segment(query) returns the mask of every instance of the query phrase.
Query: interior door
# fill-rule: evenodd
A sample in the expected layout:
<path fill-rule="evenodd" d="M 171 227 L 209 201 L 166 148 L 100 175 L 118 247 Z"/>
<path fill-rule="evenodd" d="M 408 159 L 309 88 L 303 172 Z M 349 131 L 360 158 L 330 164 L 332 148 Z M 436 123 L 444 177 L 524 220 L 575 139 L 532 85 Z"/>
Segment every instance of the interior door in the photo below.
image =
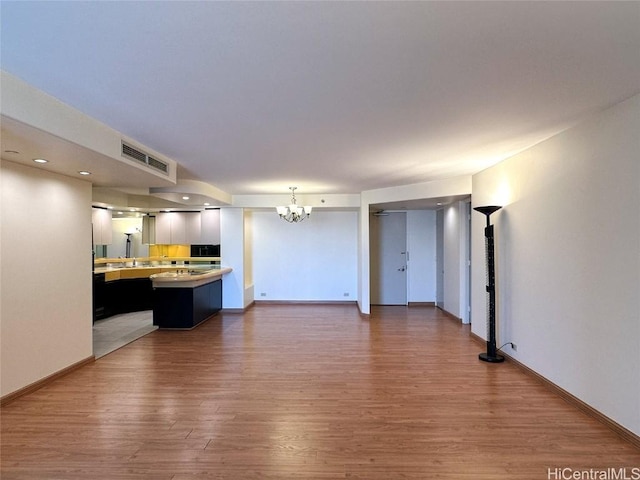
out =
<path fill-rule="evenodd" d="M 372 215 L 370 236 L 371 242 L 371 303 L 378 305 L 407 305 L 407 293 L 406 212 L 389 212 L 381 215 Z"/>

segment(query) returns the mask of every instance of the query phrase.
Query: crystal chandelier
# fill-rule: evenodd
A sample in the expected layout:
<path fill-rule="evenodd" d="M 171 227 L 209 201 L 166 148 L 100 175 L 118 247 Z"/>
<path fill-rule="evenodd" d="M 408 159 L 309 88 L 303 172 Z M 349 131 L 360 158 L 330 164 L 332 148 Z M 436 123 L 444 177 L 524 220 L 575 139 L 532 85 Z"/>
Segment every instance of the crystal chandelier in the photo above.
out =
<path fill-rule="evenodd" d="M 307 206 L 301 207 L 297 205 L 295 195 L 295 191 L 298 187 L 288 187 L 292 192 L 291 204 L 287 206 L 277 206 L 276 209 L 279 216 L 284 220 L 290 223 L 297 223 L 302 222 L 306 218 L 310 216 L 312 210 L 312 206 Z"/>

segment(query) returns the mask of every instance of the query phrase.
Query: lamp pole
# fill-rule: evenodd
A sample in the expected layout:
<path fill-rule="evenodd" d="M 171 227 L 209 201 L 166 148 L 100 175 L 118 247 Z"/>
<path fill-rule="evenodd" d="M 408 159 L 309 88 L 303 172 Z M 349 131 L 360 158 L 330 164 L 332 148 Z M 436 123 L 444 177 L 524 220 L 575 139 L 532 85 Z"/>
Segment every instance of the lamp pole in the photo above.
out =
<path fill-rule="evenodd" d="M 126 249 L 125 258 L 130 258 L 131 256 L 131 237 L 132 233 L 125 233 L 126 237 L 127 235 L 126 244 Z"/>
<path fill-rule="evenodd" d="M 486 287 L 487 297 L 487 352 L 479 354 L 479 359 L 486 362 L 495 363 L 499 363 L 504 361 L 504 356 L 497 354 L 495 323 L 495 268 L 494 245 L 494 227 L 490 222 L 490 215 L 503 207 L 499 206 L 482 206 L 473 208 L 486 216 L 486 225 L 484 230 L 486 255 L 487 277 L 487 283 Z"/>

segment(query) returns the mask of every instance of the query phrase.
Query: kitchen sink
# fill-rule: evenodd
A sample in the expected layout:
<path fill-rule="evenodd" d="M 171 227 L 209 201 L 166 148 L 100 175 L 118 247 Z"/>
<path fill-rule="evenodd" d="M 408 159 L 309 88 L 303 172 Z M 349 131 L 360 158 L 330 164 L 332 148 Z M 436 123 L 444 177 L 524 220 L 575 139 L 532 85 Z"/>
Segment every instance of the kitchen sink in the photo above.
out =
<path fill-rule="evenodd" d="M 190 275 L 191 275 L 195 276 L 205 274 L 210 272 L 212 270 L 192 270 L 187 273 Z"/>

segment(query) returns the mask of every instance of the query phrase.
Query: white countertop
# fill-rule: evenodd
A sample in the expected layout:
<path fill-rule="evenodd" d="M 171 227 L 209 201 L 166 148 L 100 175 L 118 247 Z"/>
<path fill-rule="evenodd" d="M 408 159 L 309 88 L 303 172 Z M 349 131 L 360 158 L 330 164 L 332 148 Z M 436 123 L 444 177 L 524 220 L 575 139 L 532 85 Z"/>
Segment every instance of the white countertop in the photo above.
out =
<path fill-rule="evenodd" d="M 223 275 L 231 272 L 233 268 L 225 267 L 193 268 L 193 266 L 178 266 L 177 270 L 170 272 L 165 272 L 154 274 L 150 276 L 154 288 L 194 288 L 214 281 L 222 277 Z"/>

